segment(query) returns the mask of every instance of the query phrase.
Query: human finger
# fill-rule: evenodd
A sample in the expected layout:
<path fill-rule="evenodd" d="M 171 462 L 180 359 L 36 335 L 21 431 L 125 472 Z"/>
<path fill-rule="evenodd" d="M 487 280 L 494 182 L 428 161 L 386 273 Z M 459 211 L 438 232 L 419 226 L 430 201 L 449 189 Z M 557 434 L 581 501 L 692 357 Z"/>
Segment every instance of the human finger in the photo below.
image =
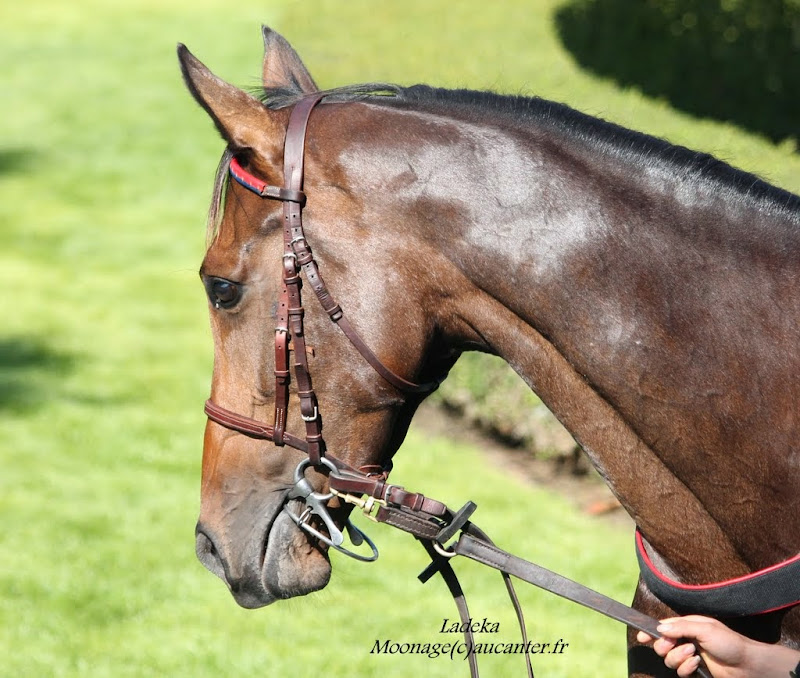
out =
<path fill-rule="evenodd" d="M 695 655 L 696 651 L 696 647 L 690 643 L 685 643 L 671 649 L 664 658 L 665 665 L 670 668 L 677 669 L 683 665 L 686 661 Z"/>
<path fill-rule="evenodd" d="M 709 618 L 695 617 L 670 620 L 657 626 L 659 632 L 680 642 L 684 639 L 691 640 L 715 661 L 727 665 L 735 665 L 740 663 L 744 660 L 749 641 L 718 621 Z"/>
<path fill-rule="evenodd" d="M 658 631 L 667 637 L 676 639 L 683 638 L 694 638 L 702 641 L 707 640 L 710 633 L 714 633 L 727 628 L 716 620 L 710 618 L 695 616 L 689 616 L 662 620 L 657 627 Z"/>
<path fill-rule="evenodd" d="M 680 678 L 690 678 L 697 670 L 701 662 L 700 656 L 695 654 L 684 661 L 677 669 L 677 673 Z"/>
<path fill-rule="evenodd" d="M 666 637 L 664 638 L 660 638 L 655 640 L 652 647 L 659 656 L 664 657 L 675 648 L 677 644 L 675 640 Z"/>

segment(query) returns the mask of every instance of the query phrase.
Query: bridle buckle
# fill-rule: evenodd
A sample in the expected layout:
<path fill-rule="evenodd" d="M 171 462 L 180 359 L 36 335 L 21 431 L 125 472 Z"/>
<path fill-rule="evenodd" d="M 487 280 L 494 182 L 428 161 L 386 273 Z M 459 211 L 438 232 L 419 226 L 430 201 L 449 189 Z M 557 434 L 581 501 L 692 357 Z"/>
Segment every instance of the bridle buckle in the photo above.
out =
<path fill-rule="evenodd" d="M 301 413 L 301 417 L 304 422 L 312 422 L 317 420 L 318 416 L 318 408 L 315 404 L 313 414 L 309 416 L 307 416 Z"/>

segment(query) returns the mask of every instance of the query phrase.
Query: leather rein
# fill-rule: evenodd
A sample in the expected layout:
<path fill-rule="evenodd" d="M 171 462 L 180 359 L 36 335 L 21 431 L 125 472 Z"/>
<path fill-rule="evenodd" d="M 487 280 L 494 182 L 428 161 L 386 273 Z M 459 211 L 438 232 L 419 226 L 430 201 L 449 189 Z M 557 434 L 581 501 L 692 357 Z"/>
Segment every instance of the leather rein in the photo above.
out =
<path fill-rule="evenodd" d="M 250 437 L 292 447 L 308 455 L 296 467 L 293 486 L 286 495 L 286 501 L 298 499 L 306 506 L 298 516 L 286 502 L 284 509 L 299 527 L 320 541 L 357 560 L 374 561 L 379 553 L 373 542 L 349 520 L 344 524 L 353 545 L 360 546 L 365 540 L 372 552 L 367 555 L 343 547 L 344 536 L 329 512 L 327 501 L 334 497 L 361 508 L 367 517 L 408 532 L 419 540 L 433 561 L 418 577 L 424 583 L 436 573 L 441 574 L 456 603 L 464 631 L 471 676 L 479 676 L 469 609 L 450 560 L 458 554 L 500 570 L 519 621 L 523 643 L 528 646 L 524 618 L 510 575 L 578 603 L 656 638 L 663 636 L 657 630 L 657 620 L 564 577 L 499 549 L 470 519 L 477 505 L 469 501 L 456 513 L 442 503 L 386 482 L 392 465 L 354 468 L 326 452 L 317 398 L 312 386 L 305 340 L 301 294 L 301 272 L 313 290 L 321 306 L 375 371 L 400 392 L 425 395 L 438 388 L 439 382 L 415 384 L 386 367 L 355 330 L 327 288 L 303 230 L 302 211 L 306 195 L 302 192 L 305 139 L 310 112 L 326 96 L 318 92 L 300 99 L 290 113 L 284 148 L 284 187 L 271 186 L 244 170 L 234 156 L 229 169 L 232 179 L 263 198 L 282 201 L 284 242 L 282 283 L 275 334 L 275 405 L 272 425 L 236 413 L 207 400 L 204 410 L 209 419 L 224 427 Z M 306 434 L 301 437 L 285 431 L 289 403 L 290 355 Z M 328 493 L 316 492 L 303 474 L 310 465 L 328 474 Z M 326 526 L 327 536 L 311 523 L 314 516 Z M 527 650 L 524 654 L 529 678 L 534 676 Z M 696 675 L 711 678 L 702 665 Z"/>

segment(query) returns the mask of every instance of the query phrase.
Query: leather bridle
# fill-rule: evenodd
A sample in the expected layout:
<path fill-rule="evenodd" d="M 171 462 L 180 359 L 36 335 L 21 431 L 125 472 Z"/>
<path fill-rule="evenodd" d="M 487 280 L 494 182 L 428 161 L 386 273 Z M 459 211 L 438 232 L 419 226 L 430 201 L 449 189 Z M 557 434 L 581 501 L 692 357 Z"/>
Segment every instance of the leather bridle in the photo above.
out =
<path fill-rule="evenodd" d="M 379 552 L 371 540 L 348 520 L 345 525 L 355 547 L 366 541 L 373 553 L 367 556 L 343 547 L 344 536 L 329 513 L 327 503 L 333 496 L 361 508 L 368 517 L 415 535 L 433 560 L 419 578 L 424 582 L 437 573 L 441 574 L 457 604 L 468 649 L 475 648 L 470 617 L 463 592 L 449 560 L 459 554 L 500 570 L 518 618 L 524 645 L 528 645 L 524 621 L 510 575 L 595 610 L 657 638 L 663 636 L 657 629 L 658 621 L 582 585 L 501 550 L 469 519 L 477 506 L 470 501 L 456 513 L 442 503 L 386 482 L 392 464 L 354 468 L 327 452 L 323 437 L 319 406 L 311 381 L 304 329 L 304 312 L 301 296 L 301 273 L 305 276 L 323 309 L 377 373 L 399 391 L 409 394 L 428 394 L 438 387 L 439 381 L 417 384 L 403 378 L 384 365 L 354 329 L 324 283 L 303 229 L 302 211 L 305 200 L 303 186 L 305 137 L 311 111 L 326 96 L 321 92 L 301 98 L 290 113 L 284 148 L 284 187 L 269 185 L 243 169 L 234 155 L 228 168 L 233 179 L 260 197 L 282 201 L 284 244 L 281 289 L 275 334 L 275 401 L 273 425 L 241 415 L 207 400 L 204 413 L 217 424 L 250 437 L 292 447 L 308 455 L 295 468 L 294 483 L 285 500 L 300 499 L 306 506 L 299 516 L 285 503 L 284 509 L 299 527 L 320 541 L 353 558 L 369 561 L 377 559 Z M 302 437 L 286 432 L 290 379 L 290 356 L 294 354 L 293 372 L 306 434 Z M 303 474 L 310 465 L 328 474 L 329 493 L 316 492 Z M 472 677 L 479 676 L 475 652 L 467 654 Z M 324 522 L 327 536 L 312 524 L 312 515 Z M 533 678 L 529 654 L 524 652 L 528 677 Z M 710 678 L 705 668 L 701 666 L 696 674 Z"/>
<path fill-rule="evenodd" d="M 301 272 L 314 292 L 321 306 L 364 358 L 383 379 L 402 392 L 413 394 L 428 394 L 438 387 L 439 381 L 418 384 L 407 380 L 386 367 L 353 327 L 330 292 L 321 275 L 303 229 L 302 212 L 306 200 L 303 191 L 305 138 L 310 113 L 325 95 L 319 93 L 302 98 L 291 110 L 284 147 L 284 187 L 271 186 L 243 169 L 235 156 L 231 160 L 229 170 L 233 180 L 262 197 L 283 201 L 283 236 L 284 245 L 281 288 L 275 333 L 275 400 L 273 425 L 267 424 L 234 412 L 208 400 L 204 411 L 211 420 L 227 428 L 257 439 L 269 440 L 278 446 L 288 445 L 308 455 L 295 472 L 295 485 L 287 499 L 304 499 L 308 509 L 299 517 L 287 508 L 288 513 L 302 529 L 348 555 L 360 559 L 364 557 L 342 548 L 343 536 L 328 513 L 325 502 L 335 493 L 366 494 L 375 499 L 418 510 L 422 508 L 434 515 L 443 516 L 447 509 L 444 505 L 385 482 L 391 467 L 366 466 L 357 470 L 326 452 L 318 401 L 312 385 L 305 336 Z M 301 417 L 305 425 L 305 434 L 302 438 L 286 431 L 291 376 L 290 359 L 292 354 Z M 328 471 L 331 493 L 315 493 L 302 474 L 309 465 Z M 318 531 L 310 523 L 312 513 L 322 519 L 330 533 L 330 539 Z M 356 540 L 367 537 L 348 522 L 348 528 L 356 533 Z M 373 550 L 373 559 L 378 556 L 374 545 L 367 539 Z"/>

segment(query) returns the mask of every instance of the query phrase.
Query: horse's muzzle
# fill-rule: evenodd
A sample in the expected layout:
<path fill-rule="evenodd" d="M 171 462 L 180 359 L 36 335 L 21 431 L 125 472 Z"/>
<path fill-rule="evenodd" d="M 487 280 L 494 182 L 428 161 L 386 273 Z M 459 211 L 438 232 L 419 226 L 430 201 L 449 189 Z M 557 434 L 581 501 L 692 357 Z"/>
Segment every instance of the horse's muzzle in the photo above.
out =
<path fill-rule="evenodd" d="M 198 523 L 196 530 L 196 554 L 201 563 L 209 570 L 225 582 L 237 603 L 244 608 L 256 608 L 266 606 L 278 600 L 304 595 L 323 588 L 329 582 L 331 571 L 330 563 L 325 552 L 310 541 L 302 531 L 297 528 L 285 512 L 279 508 L 277 514 L 258 531 L 254 530 L 245 538 L 223 537 L 211 530 L 202 523 Z"/>

